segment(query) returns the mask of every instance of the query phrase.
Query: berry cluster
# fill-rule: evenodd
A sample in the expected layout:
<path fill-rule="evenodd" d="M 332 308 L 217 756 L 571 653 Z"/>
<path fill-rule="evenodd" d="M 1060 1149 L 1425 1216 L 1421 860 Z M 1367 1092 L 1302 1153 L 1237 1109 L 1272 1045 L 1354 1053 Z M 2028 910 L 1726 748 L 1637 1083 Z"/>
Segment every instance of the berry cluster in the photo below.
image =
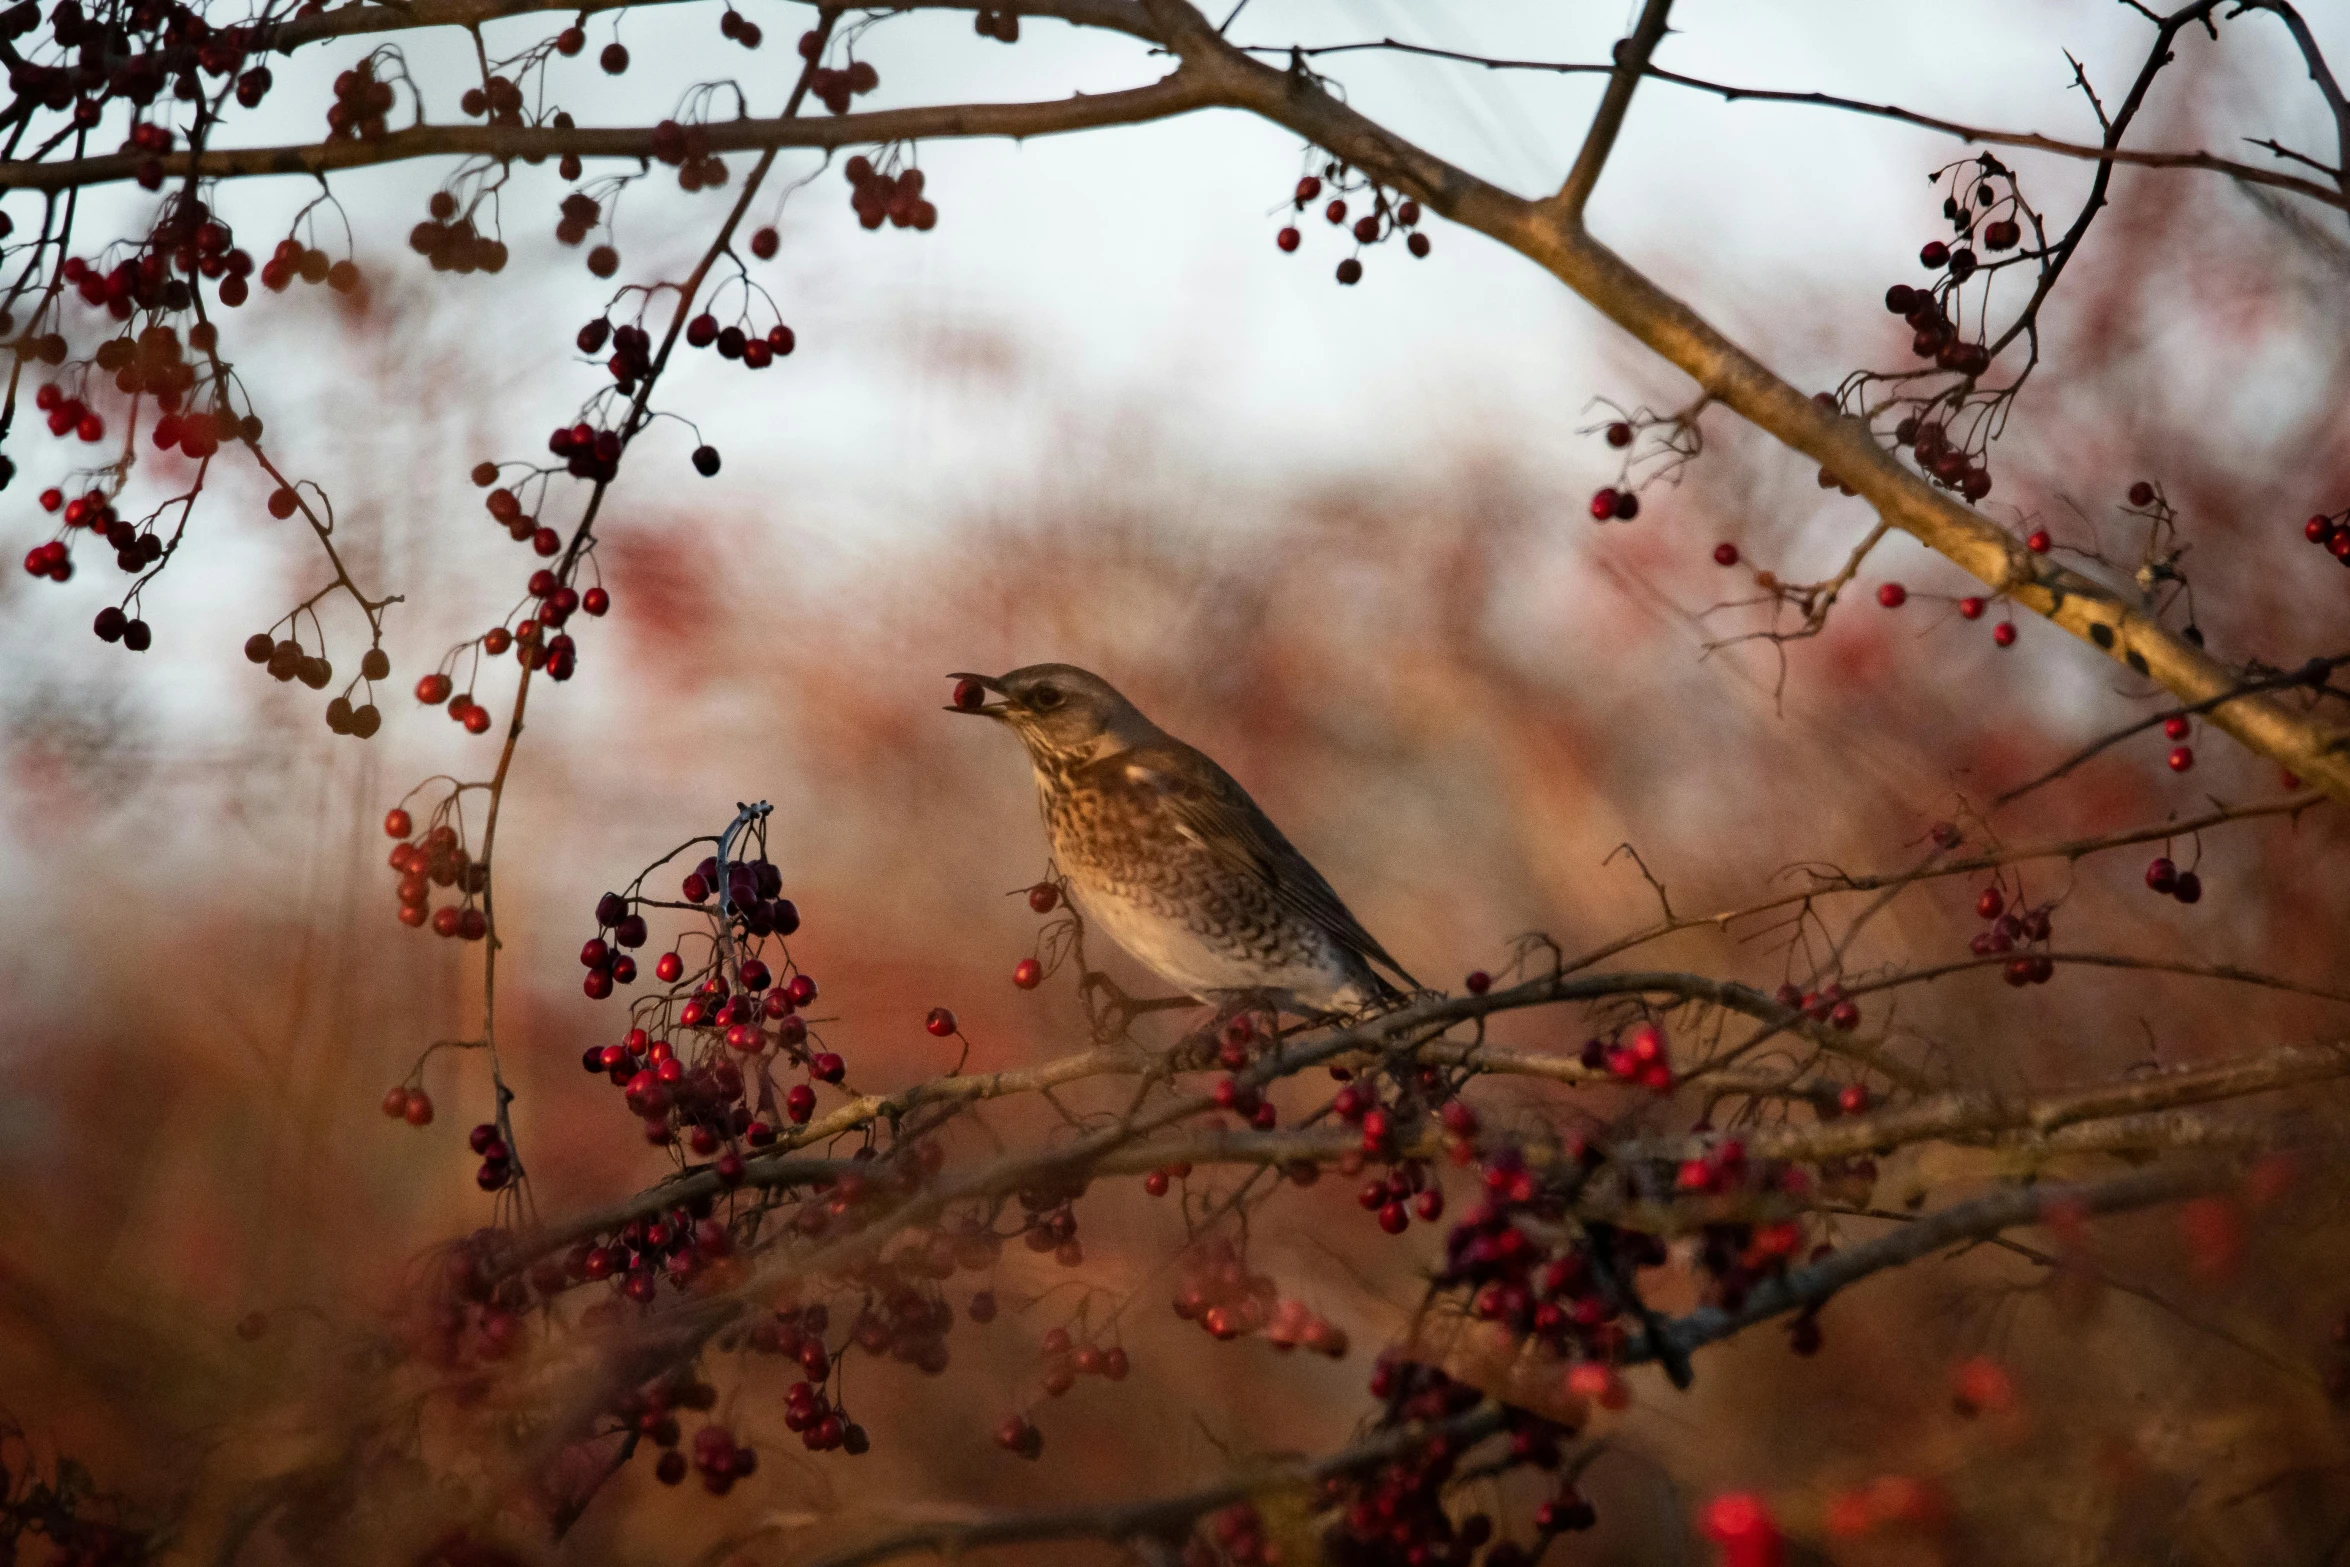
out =
<path fill-rule="evenodd" d="M 2350 566 L 2350 510 L 2335 515 L 2313 514 L 2304 525 L 2304 537 L 2310 543 L 2327 551 L 2345 566 Z"/>
<path fill-rule="evenodd" d="M 512 1182 L 517 1172 L 511 1148 L 495 1123 L 479 1123 L 469 1133 L 468 1146 L 483 1161 L 477 1171 L 477 1183 L 483 1191 L 492 1192 L 501 1190 Z"/>
<path fill-rule="evenodd" d="M 1614 1042 L 1593 1037 L 1585 1042 L 1581 1052 L 1580 1063 L 1590 1070 L 1605 1070 L 1620 1083 L 1638 1084 L 1659 1095 L 1669 1093 L 1675 1085 L 1664 1032 L 1655 1022 L 1642 1022 Z"/>
<path fill-rule="evenodd" d="M 1589 513 L 1595 522 L 1636 520 L 1640 512 L 1639 496 L 1628 488 L 1602 487 L 1594 493 L 1588 504 Z"/>
<path fill-rule="evenodd" d="M 1017 13 L 983 8 L 975 12 L 974 29 L 977 35 L 1009 44 L 1018 42 L 1020 35 L 1020 20 Z"/>
<path fill-rule="evenodd" d="M 69 502 L 58 488 L 43 491 L 39 501 L 46 512 L 59 513 L 66 532 L 83 527 L 115 549 L 117 567 L 127 573 L 140 572 L 164 556 L 167 547 L 150 522 L 140 526 L 121 517 L 104 491 L 93 490 Z M 38 547 L 25 558 L 26 571 L 36 576 L 47 575 L 60 582 L 71 576 L 67 543 L 61 538 Z M 67 564 L 63 575 L 55 569 L 58 562 Z"/>
<path fill-rule="evenodd" d="M 1919 465 L 1934 482 L 1961 493 L 1969 502 L 1981 500 L 1992 489 L 1992 480 L 1979 455 L 1963 444 L 1952 442 L 1947 425 L 1937 418 L 1904 417 L 1895 428 L 1895 443 L 1912 451 Z"/>
<path fill-rule="evenodd" d="M 869 62 L 853 60 L 842 68 L 819 67 L 810 74 L 809 90 L 835 115 L 845 115 L 850 110 L 852 97 L 868 94 L 878 86 L 878 71 Z M 803 59 L 814 60 L 825 41 L 819 32 L 812 30 L 801 35 L 797 47 Z"/>
<path fill-rule="evenodd" d="M 1302 174 L 1290 196 L 1290 209 L 1300 215 L 1328 189 L 1331 197 L 1323 206 L 1323 220 L 1354 235 L 1354 254 L 1337 263 L 1337 280 L 1343 284 L 1363 283 L 1363 249 L 1403 234 L 1403 247 L 1416 256 L 1429 255 L 1429 237 L 1419 232 L 1419 203 L 1409 197 L 1393 197 L 1367 179 L 1358 179 L 1347 165 L 1332 161 L 1320 174 Z M 1286 223 L 1273 239 L 1284 254 L 1292 254 L 1305 240 L 1296 223 Z M 1348 193 L 1360 198 L 1367 192 L 1371 208 L 1349 220 Z"/>
<path fill-rule="evenodd" d="M 1068 1393 L 1079 1375 L 1099 1376 L 1110 1382 L 1122 1382 L 1132 1369 L 1128 1354 L 1122 1346 L 1078 1345 L 1066 1328 L 1057 1327 L 1046 1331 L 1040 1347 L 1042 1386 L 1048 1396 L 1058 1398 Z"/>
<path fill-rule="evenodd" d="M 524 97 L 519 85 L 503 75 L 491 74 L 480 87 L 467 89 L 460 98 L 460 109 L 467 117 L 480 118 L 486 116 L 491 125 L 520 127 L 523 123 Z"/>
<path fill-rule="evenodd" d="M 639 380 L 650 377 L 653 367 L 652 337 L 640 324 L 626 323 L 614 328 L 607 318 L 600 317 L 583 325 L 575 340 L 582 354 L 600 353 L 609 341 L 612 352 L 605 365 L 615 382 L 615 390 L 624 397 L 633 394 Z M 551 437 L 550 450 L 569 459 L 591 454 L 597 466 L 583 471 L 575 465 L 574 476 L 606 482 L 615 477 L 623 443 L 619 431 L 589 432 L 592 449 L 583 444 L 579 424 L 570 428 L 570 445 L 557 446 Z"/>
<path fill-rule="evenodd" d="M 2199 902 L 2203 889 L 2198 873 L 2191 869 L 2181 870 L 2169 856 L 2156 857 L 2149 863 L 2144 877 L 2147 887 L 2156 893 L 2173 897 L 2180 903 L 2190 905 Z"/>
<path fill-rule="evenodd" d="M 298 680 L 315 691 L 332 682 L 333 667 L 322 651 L 311 655 L 293 633 L 293 616 L 284 622 L 290 634 L 280 640 L 267 632 L 255 632 L 244 644 L 245 656 L 281 682 Z M 370 699 L 354 705 L 350 695 L 360 682 L 353 682 L 329 702 L 325 716 L 330 731 L 363 739 L 370 738 L 380 728 L 381 714 Z M 390 676 L 390 660 L 380 647 L 372 647 L 361 657 L 360 679 L 371 684 Z"/>
<path fill-rule="evenodd" d="M 895 227 L 926 231 L 936 226 L 937 209 L 925 196 L 926 178 L 920 167 L 910 167 L 894 173 L 878 170 L 870 159 L 860 153 L 846 160 L 843 174 L 852 187 L 852 207 L 864 229 L 877 230 L 885 221 Z"/>
<path fill-rule="evenodd" d="M 335 101 L 327 112 L 328 140 L 380 140 L 389 133 L 386 118 L 394 105 L 394 90 L 389 82 L 376 79 L 376 60 L 371 56 L 337 75 L 333 88 Z"/>
<path fill-rule="evenodd" d="M 384 817 L 385 832 L 396 841 L 387 863 L 398 878 L 395 889 L 400 922 L 415 929 L 429 925 L 440 937 L 479 941 L 487 934 L 486 916 L 476 902 L 488 885 L 488 865 L 470 858 L 455 826 L 440 820 L 418 837 L 412 816 L 405 808 L 395 807 Z M 455 889 L 460 901 L 431 908 L 432 888 Z M 438 814 L 447 814 L 453 799 Z"/>
<path fill-rule="evenodd" d="M 740 361 L 749 369 L 765 368 L 778 358 L 788 356 L 796 348 L 796 335 L 788 325 L 778 322 L 758 336 L 749 335 L 740 324 L 721 327 L 713 314 L 704 312 L 689 320 L 685 334 L 686 343 L 695 348 L 715 347 L 721 358 Z"/>
<path fill-rule="evenodd" d="M 2019 902 L 2011 908 L 2003 891 L 1996 885 L 1984 888 L 1974 905 L 1977 916 L 1989 923 L 1970 940 L 1970 951 L 1976 956 L 1983 957 L 2014 952 L 2002 970 L 2006 982 L 2013 987 L 2045 983 L 2053 976 L 2055 965 L 2046 952 L 2015 952 L 2018 945 L 2043 946 L 2051 939 L 2053 905 L 2044 903 L 2027 909 Z"/>
<path fill-rule="evenodd" d="M 763 33 L 758 25 L 734 10 L 730 5 L 723 13 L 719 23 L 722 35 L 734 41 L 747 50 L 756 50 L 763 41 Z"/>
<path fill-rule="evenodd" d="M 1386 189 L 1356 175 L 1344 164 L 1330 161 L 1320 172 L 1303 174 L 1292 191 L 1290 206 L 1299 217 L 1328 190 L 1330 197 L 1321 212 L 1329 226 L 1347 228 L 1355 243 L 1356 251 L 1339 262 L 1334 276 L 1341 285 L 1358 284 L 1363 274 L 1362 250 L 1402 234 L 1409 254 L 1424 259 L 1432 249 L 1429 237 L 1417 228 L 1423 213 L 1416 199 L 1392 197 Z M 1293 222 L 1277 231 L 1276 244 L 1283 253 L 1294 253 L 1302 247 L 1302 232 Z M 1368 204 L 1364 210 L 1349 208 L 1348 194 Z"/>
<path fill-rule="evenodd" d="M 1538 1538 L 1532 1549 L 1497 1539 L 1490 1516 L 1474 1511 L 1455 1521 L 1443 1503 L 1467 1456 L 1468 1444 L 1440 1433 L 1405 1455 L 1359 1475 L 1333 1477 L 1324 1484 L 1318 1504 L 1335 1514 L 1322 1537 L 1323 1559 L 1339 1567 L 1531 1567 L 1557 1534 L 1590 1528 L 1596 1517 L 1571 1481 L 1563 1479 L 1533 1516 Z M 1381 1429 L 1413 1423 L 1432 1425 L 1468 1414 L 1486 1401 L 1484 1393 L 1435 1367 L 1390 1355 L 1382 1358 L 1369 1381 L 1372 1395 L 1385 1403 Z M 1574 1430 L 1520 1408 L 1503 1410 L 1508 1447 L 1499 1457 L 1476 1467 L 1479 1474 L 1494 1477 L 1522 1467 L 1555 1474 L 1563 1463 L 1562 1443 Z M 1232 1531 L 1244 1543 L 1262 1534 L 1245 1526 Z M 1268 1561 L 1260 1549 L 1247 1560 Z"/>
<path fill-rule="evenodd" d="M 412 228 L 409 238 L 410 248 L 427 259 L 433 271 L 469 275 L 477 271 L 495 275 L 504 269 L 509 253 L 503 241 L 477 231 L 470 211 L 461 216 L 456 195 L 446 190 L 435 192 L 428 202 L 429 219 Z"/>
<path fill-rule="evenodd" d="M 1172 1304 L 1177 1318 L 1196 1322 L 1213 1338 L 1225 1342 L 1265 1328 L 1273 1319 L 1281 1297 L 1272 1277 L 1251 1272 L 1233 1240 L 1218 1236 L 1185 1250 L 1179 1262 L 1182 1282 Z"/>
<path fill-rule="evenodd" d="M 260 275 L 263 286 L 274 292 L 283 292 L 296 278 L 308 284 L 325 284 L 338 293 L 352 293 L 362 279 L 356 264 L 350 260 L 332 261 L 322 249 L 305 246 L 290 237 L 279 242 L 270 261 L 262 266 Z M 504 263 L 501 255 L 496 266 L 485 265 L 483 270 L 496 271 Z"/>
<path fill-rule="evenodd" d="M 671 118 L 656 123 L 652 133 L 652 149 L 657 161 L 679 169 L 678 181 L 681 189 L 690 192 L 721 188 L 728 183 L 730 176 L 727 164 L 709 151 L 707 129 L 699 124 L 685 125 Z"/>

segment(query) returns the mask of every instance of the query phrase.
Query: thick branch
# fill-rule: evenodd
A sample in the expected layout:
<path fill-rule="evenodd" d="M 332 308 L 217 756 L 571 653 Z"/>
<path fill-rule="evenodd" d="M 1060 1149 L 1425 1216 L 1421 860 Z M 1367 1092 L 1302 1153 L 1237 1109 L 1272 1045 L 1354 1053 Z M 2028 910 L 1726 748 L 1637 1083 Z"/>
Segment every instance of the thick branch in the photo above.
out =
<path fill-rule="evenodd" d="M 1864 420 L 1822 408 L 1600 242 L 1556 202 L 1531 203 L 1448 164 L 1348 107 L 1299 75 L 1270 69 L 1225 43 L 1197 12 L 1172 0 L 1154 0 L 1154 17 L 1190 13 L 1169 35 L 1186 68 L 1207 77 L 1214 96 L 1295 130 L 1363 171 L 1537 261 L 1632 335 L 1697 381 L 1706 393 L 1821 466 L 1868 501 L 1884 520 L 1917 538 L 1983 582 L 2193 704 L 2227 696 L 2240 684 L 2236 672 L 2161 624 L 2132 596 L 2036 555 L 2008 531 L 1926 482 L 1879 445 Z M 2212 711 L 2210 722 L 2341 800 L 2350 801 L 2350 735 L 2267 692 L 2238 696 Z"/>
<path fill-rule="evenodd" d="M 418 158 L 468 156 L 537 161 L 571 152 L 586 158 L 654 159 L 658 137 L 653 127 L 572 128 L 456 124 L 423 126 L 373 139 L 338 140 L 302 145 L 181 151 L 153 159 L 143 153 L 122 153 L 53 162 L 0 162 L 0 189 L 64 190 L 132 179 L 144 163 L 159 162 L 168 181 L 327 173 Z M 834 148 L 930 138 L 1022 138 L 1164 119 L 1212 104 L 1198 77 L 1178 71 L 1149 86 L 1052 102 L 935 106 L 810 119 L 791 117 L 711 122 L 698 128 L 712 153 L 785 148 Z"/>
<path fill-rule="evenodd" d="M 2102 1182 L 2078 1184 L 2045 1183 L 2005 1189 L 1946 1209 L 1873 1241 L 1840 1249 L 1821 1261 L 1765 1282 L 1749 1293 L 1737 1310 L 1705 1305 L 1666 1325 L 1661 1340 L 1646 1330 L 1633 1339 L 1624 1357 L 1628 1363 L 1687 1356 L 1702 1346 L 1730 1337 L 1744 1328 L 1800 1308 L 1816 1308 L 1840 1290 L 1872 1274 L 1911 1263 L 1945 1247 L 1994 1236 L 2007 1229 L 2040 1222 L 2052 1211 L 2094 1215 L 2152 1206 L 2224 1187 L 2236 1176 L 2231 1165 L 2201 1162 L 2159 1166 Z"/>

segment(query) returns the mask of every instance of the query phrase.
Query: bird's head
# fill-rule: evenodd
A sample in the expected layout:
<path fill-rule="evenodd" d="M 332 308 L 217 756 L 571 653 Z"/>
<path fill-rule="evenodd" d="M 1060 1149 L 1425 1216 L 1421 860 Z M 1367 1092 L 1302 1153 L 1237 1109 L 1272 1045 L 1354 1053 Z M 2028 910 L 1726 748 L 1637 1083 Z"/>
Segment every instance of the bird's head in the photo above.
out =
<path fill-rule="evenodd" d="M 957 672 L 953 711 L 990 717 L 1008 725 L 1019 735 L 1037 761 L 1078 765 L 1165 739 L 1165 735 L 1108 682 L 1088 671 L 1069 664 L 1037 664 L 994 677 Z"/>

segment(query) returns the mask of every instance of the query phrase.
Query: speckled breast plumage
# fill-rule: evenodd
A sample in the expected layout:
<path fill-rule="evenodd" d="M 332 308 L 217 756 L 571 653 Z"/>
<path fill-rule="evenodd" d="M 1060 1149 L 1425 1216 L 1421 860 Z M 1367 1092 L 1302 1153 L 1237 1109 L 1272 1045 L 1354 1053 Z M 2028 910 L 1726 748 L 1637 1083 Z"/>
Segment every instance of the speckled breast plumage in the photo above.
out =
<path fill-rule="evenodd" d="M 1313 1009 L 1345 1010 L 1365 1004 L 1374 994 L 1366 967 L 1317 924 L 1283 907 L 1270 882 L 1235 866 L 1229 847 L 1203 840 L 1199 826 L 1176 809 L 1169 791 L 1187 787 L 1163 757 L 1147 763 L 1124 755 L 1074 765 L 1038 758 L 1040 798 L 1055 856 L 1084 914 L 1115 940 L 1168 979 L 1201 994 L 1263 990 Z"/>

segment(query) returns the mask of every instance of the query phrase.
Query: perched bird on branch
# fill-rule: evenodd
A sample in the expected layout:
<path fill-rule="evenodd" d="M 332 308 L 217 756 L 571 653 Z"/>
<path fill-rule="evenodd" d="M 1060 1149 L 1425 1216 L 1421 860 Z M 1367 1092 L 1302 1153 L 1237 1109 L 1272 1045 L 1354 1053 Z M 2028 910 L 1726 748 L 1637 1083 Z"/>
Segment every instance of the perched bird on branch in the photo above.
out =
<path fill-rule="evenodd" d="M 1166 981 L 1204 999 L 1262 997 L 1285 1009 L 1306 1014 L 1347 1014 L 1398 1001 L 1403 995 L 1374 965 L 1417 987 L 1240 786 L 1213 760 L 1158 728 L 1104 679 L 1069 664 L 1039 664 L 994 677 L 958 673 L 954 710 L 989 717 L 1009 726 L 1029 751 L 1056 860 L 1086 918 Z"/>

